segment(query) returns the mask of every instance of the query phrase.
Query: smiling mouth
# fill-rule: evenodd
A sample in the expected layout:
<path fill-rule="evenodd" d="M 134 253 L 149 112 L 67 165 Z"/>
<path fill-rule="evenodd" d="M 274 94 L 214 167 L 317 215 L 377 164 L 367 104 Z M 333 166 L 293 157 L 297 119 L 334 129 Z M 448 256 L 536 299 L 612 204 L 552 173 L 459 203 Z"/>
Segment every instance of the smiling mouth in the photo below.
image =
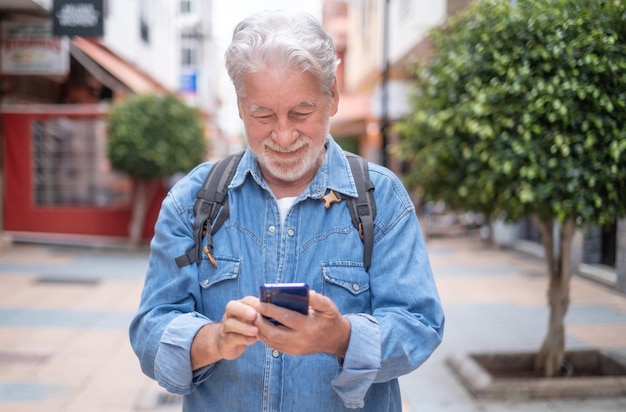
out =
<path fill-rule="evenodd" d="M 281 148 L 266 146 L 266 151 L 268 151 L 271 155 L 279 157 L 284 158 L 298 157 L 302 155 L 302 153 L 306 151 L 308 144 L 305 143 L 296 148 Z"/>
<path fill-rule="evenodd" d="M 300 149 L 299 149 L 295 151 L 272 151 L 272 155 L 281 158 L 287 158 L 298 157 L 299 153 L 300 153 Z"/>

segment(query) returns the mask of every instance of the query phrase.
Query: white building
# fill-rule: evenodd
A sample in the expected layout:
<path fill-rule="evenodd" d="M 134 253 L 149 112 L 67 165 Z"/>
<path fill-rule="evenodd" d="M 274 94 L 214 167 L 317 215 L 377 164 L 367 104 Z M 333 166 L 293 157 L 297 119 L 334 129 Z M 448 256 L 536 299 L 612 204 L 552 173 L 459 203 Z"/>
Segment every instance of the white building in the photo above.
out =
<path fill-rule="evenodd" d="M 338 113 L 331 121 L 331 132 L 344 143 L 346 148 L 357 152 L 375 162 L 383 162 L 396 171 L 400 167 L 390 159 L 383 159 L 383 146 L 392 142 L 393 136 L 383 135 L 384 124 L 389 124 L 407 114 L 409 90 L 406 80 L 409 76 L 407 62 L 418 57 L 428 30 L 442 23 L 446 17 L 467 1 L 423 0 L 324 0 L 324 24 L 334 38 L 342 64 L 339 70 L 340 100 Z"/>
<path fill-rule="evenodd" d="M 105 21 L 105 32 L 102 43 L 149 74 L 172 91 L 182 94 L 191 105 L 201 108 L 204 113 L 214 113 L 216 108 L 215 81 L 214 71 L 208 69 L 214 58 L 211 37 L 211 0 L 140 0 L 136 1 L 118 0 L 108 0 Z"/>
<path fill-rule="evenodd" d="M 189 104 L 200 109 L 205 116 L 208 128 L 208 137 L 214 150 L 221 151 L 219 146 L 220 134 L 216 124 L 216 113 L 218 109 L 218 71 L 215 66 L 217 52 L 213 37 L 212 23 L 213 19 L 212 0 L 108 0 L 105 10 L 105 28 L 102 43 L 131 63 L 140 68 L 173 92 L 178 93 Z"/>

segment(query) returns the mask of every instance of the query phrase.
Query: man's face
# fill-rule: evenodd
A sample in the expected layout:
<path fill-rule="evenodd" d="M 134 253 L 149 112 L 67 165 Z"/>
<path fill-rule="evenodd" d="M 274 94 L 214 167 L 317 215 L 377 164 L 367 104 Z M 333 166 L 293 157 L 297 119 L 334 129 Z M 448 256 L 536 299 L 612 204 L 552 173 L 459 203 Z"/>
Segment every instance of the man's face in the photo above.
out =
<path fill-rule="evenodd" d="M 328 130 L 330 117 L 337 112 L 338 96 L 335 85 L 330 96 L 325 94 L 314 77 L 306 72 L 277 70 L 269 69 L 244 76 L 244 86 L 245 96 L 240 96 L 238 100 L 239 115 L 244 123 L 248 144 L 257 157 L 264 177 L 272 185 L 306 185 L 312 180 L 323 158 L 325 141 Z"/>

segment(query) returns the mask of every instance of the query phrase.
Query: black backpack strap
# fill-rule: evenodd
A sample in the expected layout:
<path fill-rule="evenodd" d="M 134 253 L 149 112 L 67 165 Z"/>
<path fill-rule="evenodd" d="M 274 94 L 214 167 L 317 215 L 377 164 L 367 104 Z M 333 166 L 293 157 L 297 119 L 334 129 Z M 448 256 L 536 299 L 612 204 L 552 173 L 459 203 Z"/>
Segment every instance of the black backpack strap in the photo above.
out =
<path fill-rule="evenodd" d="M 374 186 L 370 178 L 369 173 L 368 160 L 351 153 L 345 152 L 350 165 L 357 189 L 358 197 L 346 197 L 346 201 L 351 215 L 353 225 L 359 230 L 359 234 L 364 244 L 364 254 L 363 263 L 367 270 L 371 264 L 374 239 L 374 220 L 376 216 L 376 207 L 374 195 Z"/>
<path fill-rule="evenodd" d="M 177 266 L 181 268 L 193 262 L 200 263 L 203 250 L 209 259 L 213 265 L 217 266 L 212 254 L 213 250 L 213 242 L 212 237 L 228 217 L 229 212 L 228 205 L 228 187 L 235 173 L 243 152 L 230 155 L 215 163 L 207 175 L 197 194 L 194 206 L 194 224 L 195 246 L 185 254 L 180 256 L 175 259 Z M 207 246 L 203 249 L 202 245 L 204 236 L 207 236 Z M 219 213 L 219 219 L 215 220 Z"/>

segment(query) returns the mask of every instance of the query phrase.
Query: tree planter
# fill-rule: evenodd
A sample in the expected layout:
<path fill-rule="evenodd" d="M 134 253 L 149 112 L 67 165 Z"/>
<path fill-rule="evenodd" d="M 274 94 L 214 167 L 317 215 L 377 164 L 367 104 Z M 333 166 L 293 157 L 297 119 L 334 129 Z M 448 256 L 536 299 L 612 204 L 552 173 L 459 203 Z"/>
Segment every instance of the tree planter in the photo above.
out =
<path fill-rule="evenodd" d="M 533 352 L 511 353 L 495 353 L 452 355 L 446 360 L 465 387 L 476 397 L 500 399 L 578 398 L 626 396 L 626 360 L 614 354 L 597 350 L 567 351 L 565 358 L 567 366 L 563 368 L 561 377 L 545 378 L 533 371 L 534 360 L 537 354 Z"/>

